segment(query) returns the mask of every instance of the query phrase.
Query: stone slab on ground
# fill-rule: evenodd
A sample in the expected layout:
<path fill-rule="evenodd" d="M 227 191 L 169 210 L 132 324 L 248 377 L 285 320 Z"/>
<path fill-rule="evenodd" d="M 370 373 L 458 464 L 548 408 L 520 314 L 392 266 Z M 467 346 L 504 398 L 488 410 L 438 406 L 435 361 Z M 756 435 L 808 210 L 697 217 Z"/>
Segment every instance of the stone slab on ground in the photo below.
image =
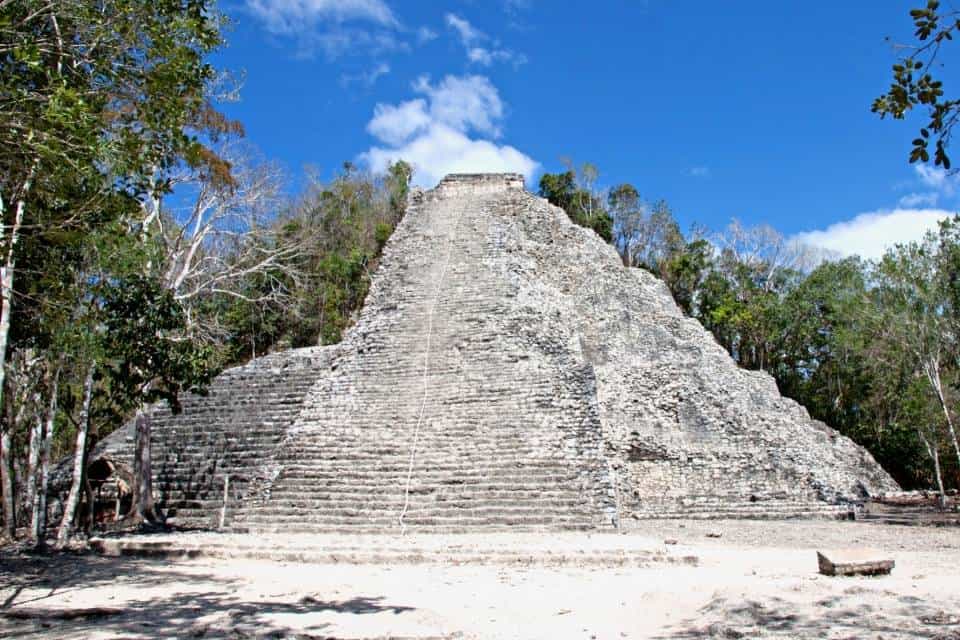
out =
<path fill-rule="evenodd" d="M 860 575 L 865 576 L 890 574 L 895 565 L 895 561 L 878 549 L 841 549 L 817 553 L 819 572 L 824 575 L 833 576 L 849 576 Z"/>

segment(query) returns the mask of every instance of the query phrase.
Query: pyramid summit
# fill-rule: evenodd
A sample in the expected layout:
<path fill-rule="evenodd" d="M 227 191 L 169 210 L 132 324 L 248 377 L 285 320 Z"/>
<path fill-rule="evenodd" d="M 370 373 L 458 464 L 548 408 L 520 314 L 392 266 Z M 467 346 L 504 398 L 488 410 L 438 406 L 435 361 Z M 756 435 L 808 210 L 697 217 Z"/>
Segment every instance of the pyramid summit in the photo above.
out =
<path fill-rule="evenodd" d="M 158 506 L 179 523 L 208 526 L 220 524 L 256 531 L 388 530 L 399 527 L 464 530 L 519 526 L 538 528 L 603 528 L 633 517 L 780 517 L 844 515 L 867 495 L 898 488 L 865 449 L 809 416 L 803 407 L 780 395 L 770 375 L 740 369 L 698 321 L 684 317 L 663 282 L 643 270 L 624 268 L 616 252 L 592 232 L 574 225 L 563 211 L 525 190 L 523 177 L 513 173 L 448 175 L 435 189 L 411 194 L 407 213 L 388 242 L 360 317 L 338 345 L 280 352 L 223 372 L 212 384 L 208 397 L 186 396 L 179 416 L 160 406 L 154 410 L 153 463 Z M 92 457 L 121 474 L 133 457 L 130 425 L 102 441 Z"/>

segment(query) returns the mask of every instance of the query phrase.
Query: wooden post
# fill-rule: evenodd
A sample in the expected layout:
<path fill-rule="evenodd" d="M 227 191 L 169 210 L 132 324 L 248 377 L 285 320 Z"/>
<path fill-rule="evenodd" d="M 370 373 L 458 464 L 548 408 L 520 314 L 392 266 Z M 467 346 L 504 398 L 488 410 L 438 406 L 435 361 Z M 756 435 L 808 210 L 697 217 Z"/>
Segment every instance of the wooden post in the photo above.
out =
<path fill-rule="evenodd" d="M 118 477 L 116 480 L 116 488 L 115 511 L 115 521 L 120 521 L 121 512 L 121 482 Z"/>
<path fill-rule="evenodd" d="M 229 475 L 224 473 L 224 485 L 223 502 L 220 517 L 219 526 L 220 530 L 224 528 L 226 519 L 227 505 L 229 493 Z"/>

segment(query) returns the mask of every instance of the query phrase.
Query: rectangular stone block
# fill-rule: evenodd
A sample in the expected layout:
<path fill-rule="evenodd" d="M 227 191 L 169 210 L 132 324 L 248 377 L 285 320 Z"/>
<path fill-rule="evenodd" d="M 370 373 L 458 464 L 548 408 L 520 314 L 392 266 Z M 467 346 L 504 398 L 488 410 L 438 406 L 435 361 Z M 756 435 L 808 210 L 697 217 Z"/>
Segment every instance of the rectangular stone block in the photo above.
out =
<path fill-rule="evenodd" d="M 823 553 L 817 552 L 819 573 L 830 576 L 877 575 L 888 575 L 895 565 L 894 560 L 885 557 L 880 551 L 873 549 L 841 549 Z"/>

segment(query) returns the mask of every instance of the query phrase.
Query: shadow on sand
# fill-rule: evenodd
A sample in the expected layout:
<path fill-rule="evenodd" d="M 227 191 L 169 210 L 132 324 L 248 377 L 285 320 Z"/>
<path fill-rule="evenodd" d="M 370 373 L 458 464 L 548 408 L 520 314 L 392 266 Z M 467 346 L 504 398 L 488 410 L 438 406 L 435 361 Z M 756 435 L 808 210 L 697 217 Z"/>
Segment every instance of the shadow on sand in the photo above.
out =
<path fill-rule="evenodd" d="M 926 605 L 921 599 L 887 593 L 889 601 L 878 607 L 857 601 L 856 595 L 862 590 L 854 587 L 840 595 L 817 601 L 815 614 L 800 613 L 799 608 L 788 601 L 775 597 L 763 602 L 748 600 L 732 603 L 722 598 L 716 598 L 700 609 L 698 618 L 681 623 L 679 630 L 656 637 L 662 640 L 679 640 L 769 637 L 782 638 L 861 638 L 951 640 L 960 640 L 960 625 L 937 625 L 934 621 L 943 616 L 943 612 Z"/>
<path fill-rule="evenodd" d="M 238 586 L 235 580 L 200 572 L 179 572 L 160 560 L 104 557 L 84 554 L 53 554 L 44 556 L 0 555 L 0 638 L 85 638 L 96 634 L 122 638 L 328 638 L 327 624 L 300 625 L 295 631 L 275 619 L 324 612 L 332 612 L 362 615 L 385 613 L 400 615 L 415 608 L 385 602 L 383 597 L 359 596 L 341 600 L 329 600 L 307 595 L 294 602 L 272 601 L 244 601 L 234 595 Z M 50 603 L 51 599 L 79 589 L 122 587 L 125 582 L 170 587 L 163 596 L 146 600 L 126 600 L 116 607 L 74 610 Z M 215 587 L 208 591 L 186 591 L 184 587 L 202 585 Z"/>

